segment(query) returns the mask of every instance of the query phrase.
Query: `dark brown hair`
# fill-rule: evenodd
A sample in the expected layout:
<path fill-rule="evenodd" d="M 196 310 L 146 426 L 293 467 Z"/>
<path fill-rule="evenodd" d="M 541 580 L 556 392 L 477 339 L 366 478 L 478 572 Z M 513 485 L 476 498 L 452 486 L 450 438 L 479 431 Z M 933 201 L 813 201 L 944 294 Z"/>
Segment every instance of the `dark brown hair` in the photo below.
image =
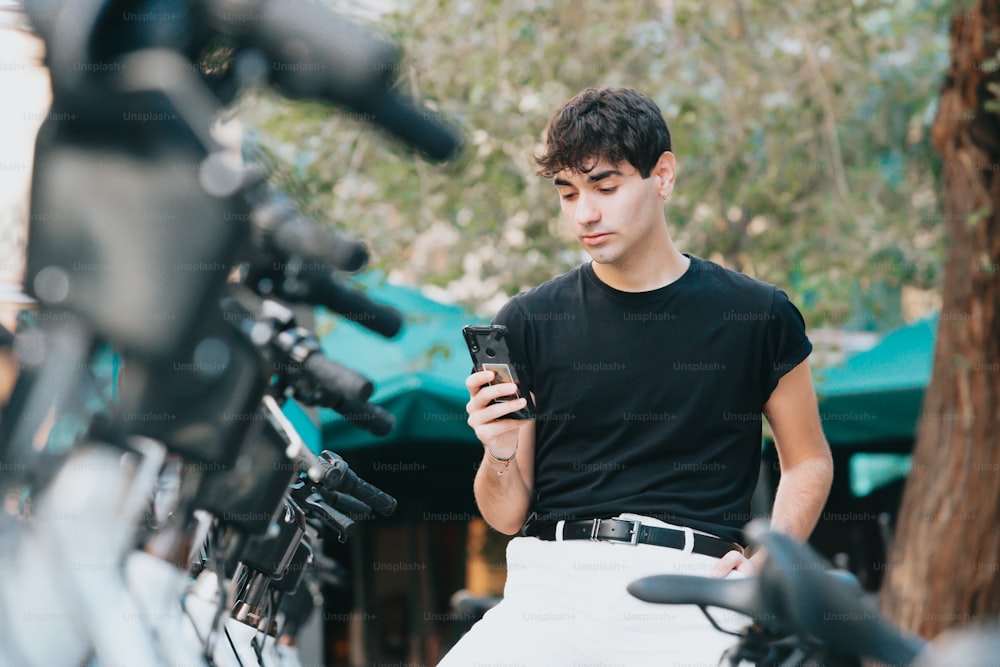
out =
<path fill-rule="evenodd" d="M 538 174 L 549 179 L 566 168 L 588 174 L 602 157 L 613 164 L 629 163 L 646 179 L 664 151 L 671 151 L 670 132 L 659 108 L 650 98 L 630 88 L 586 88 L 563 105 L 549 121 L 545 152 L 535 158 L 539 167 Z"/>

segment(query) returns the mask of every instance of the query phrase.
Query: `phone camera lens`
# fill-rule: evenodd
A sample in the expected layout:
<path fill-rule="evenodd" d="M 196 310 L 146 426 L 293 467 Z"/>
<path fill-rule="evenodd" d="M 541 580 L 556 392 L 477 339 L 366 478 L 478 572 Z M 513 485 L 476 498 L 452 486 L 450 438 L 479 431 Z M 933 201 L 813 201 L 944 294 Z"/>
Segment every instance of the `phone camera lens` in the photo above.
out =
<path fill-rule="evenodd" d="M 491 348 L 486 348 L 485 352 L 488 357 L 492 358 L 496 356 L 496 355 L 495 351 Z"/>

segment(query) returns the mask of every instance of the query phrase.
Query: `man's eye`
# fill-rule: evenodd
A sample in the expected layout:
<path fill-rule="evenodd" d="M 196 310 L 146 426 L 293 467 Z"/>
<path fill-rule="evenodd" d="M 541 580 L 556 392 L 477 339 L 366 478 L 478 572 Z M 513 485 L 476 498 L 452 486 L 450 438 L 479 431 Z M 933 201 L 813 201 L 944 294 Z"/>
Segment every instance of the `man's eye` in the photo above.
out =
<path fill-rule="evenodd" d="M 576 198 L 576 193 L 566 193 L 561 195 L 561 199 L 565 201 L 571 201 Z"/>
<path fill-rule="evenodd" d="M 603 188 L 599 189 L 599 192 L 606 194 L 614 193 L 616 191 L 617 187 L 611 187 L 607 188 Z"/>

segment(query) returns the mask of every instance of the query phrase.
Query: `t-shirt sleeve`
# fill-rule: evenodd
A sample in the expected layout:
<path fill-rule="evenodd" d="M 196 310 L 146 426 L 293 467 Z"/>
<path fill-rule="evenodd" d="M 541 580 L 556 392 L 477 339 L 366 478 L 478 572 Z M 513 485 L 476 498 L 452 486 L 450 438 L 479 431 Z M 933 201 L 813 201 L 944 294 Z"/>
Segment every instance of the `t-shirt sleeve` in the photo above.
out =
<path fill-rule="evenodd" d="M 808 357 L 812 350 L 812 345 L 806 334 L 804 320 L 799 310 L 789 299 L 786 293 L 778 288 L 774 288 L 771 311 L 765 338 L 765 363 L 763 367 L 763 401 L 766 402 L 781 378 Z"/>
<path fill-rule="evenodd" d="M 508 332 L 505 338 L 514 366 L 522 387 L 530 391 L 534 389 L 533 374 L 530 362 L 529 343 L 531 335 L 528 325 L 528 320 L 518 301 L 518 297 L 514 297 L 503 306 L 493 320 L 493 324 L 500 324 L 508 327 Z"/>

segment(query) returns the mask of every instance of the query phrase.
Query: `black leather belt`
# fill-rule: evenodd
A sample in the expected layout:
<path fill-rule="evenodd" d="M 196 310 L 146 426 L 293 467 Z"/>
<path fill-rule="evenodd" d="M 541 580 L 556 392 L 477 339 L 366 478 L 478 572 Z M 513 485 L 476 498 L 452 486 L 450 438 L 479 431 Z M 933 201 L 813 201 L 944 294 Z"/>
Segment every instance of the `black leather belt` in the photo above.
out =
<path fill-rule="evenodd" d="M 562 540 L 575 540 L 586 539 L 600 541 L 622 542 L 632 544 L 646 544 L 683 550 L 686 544 L 685 531 L 676 529 L 645 525 L 638 521 L 630 521 L 618 519 L 594 519 L 590 520 L 566 521 L 563 526 Z M 744 553 L 743 547 L 735 543 L 694 532 L 692 551 L 694 553 L 720 558 L 732 550 Z M 556 540 L 557 524 L 549 524 L 530 535 L 543 540 Z"/>

